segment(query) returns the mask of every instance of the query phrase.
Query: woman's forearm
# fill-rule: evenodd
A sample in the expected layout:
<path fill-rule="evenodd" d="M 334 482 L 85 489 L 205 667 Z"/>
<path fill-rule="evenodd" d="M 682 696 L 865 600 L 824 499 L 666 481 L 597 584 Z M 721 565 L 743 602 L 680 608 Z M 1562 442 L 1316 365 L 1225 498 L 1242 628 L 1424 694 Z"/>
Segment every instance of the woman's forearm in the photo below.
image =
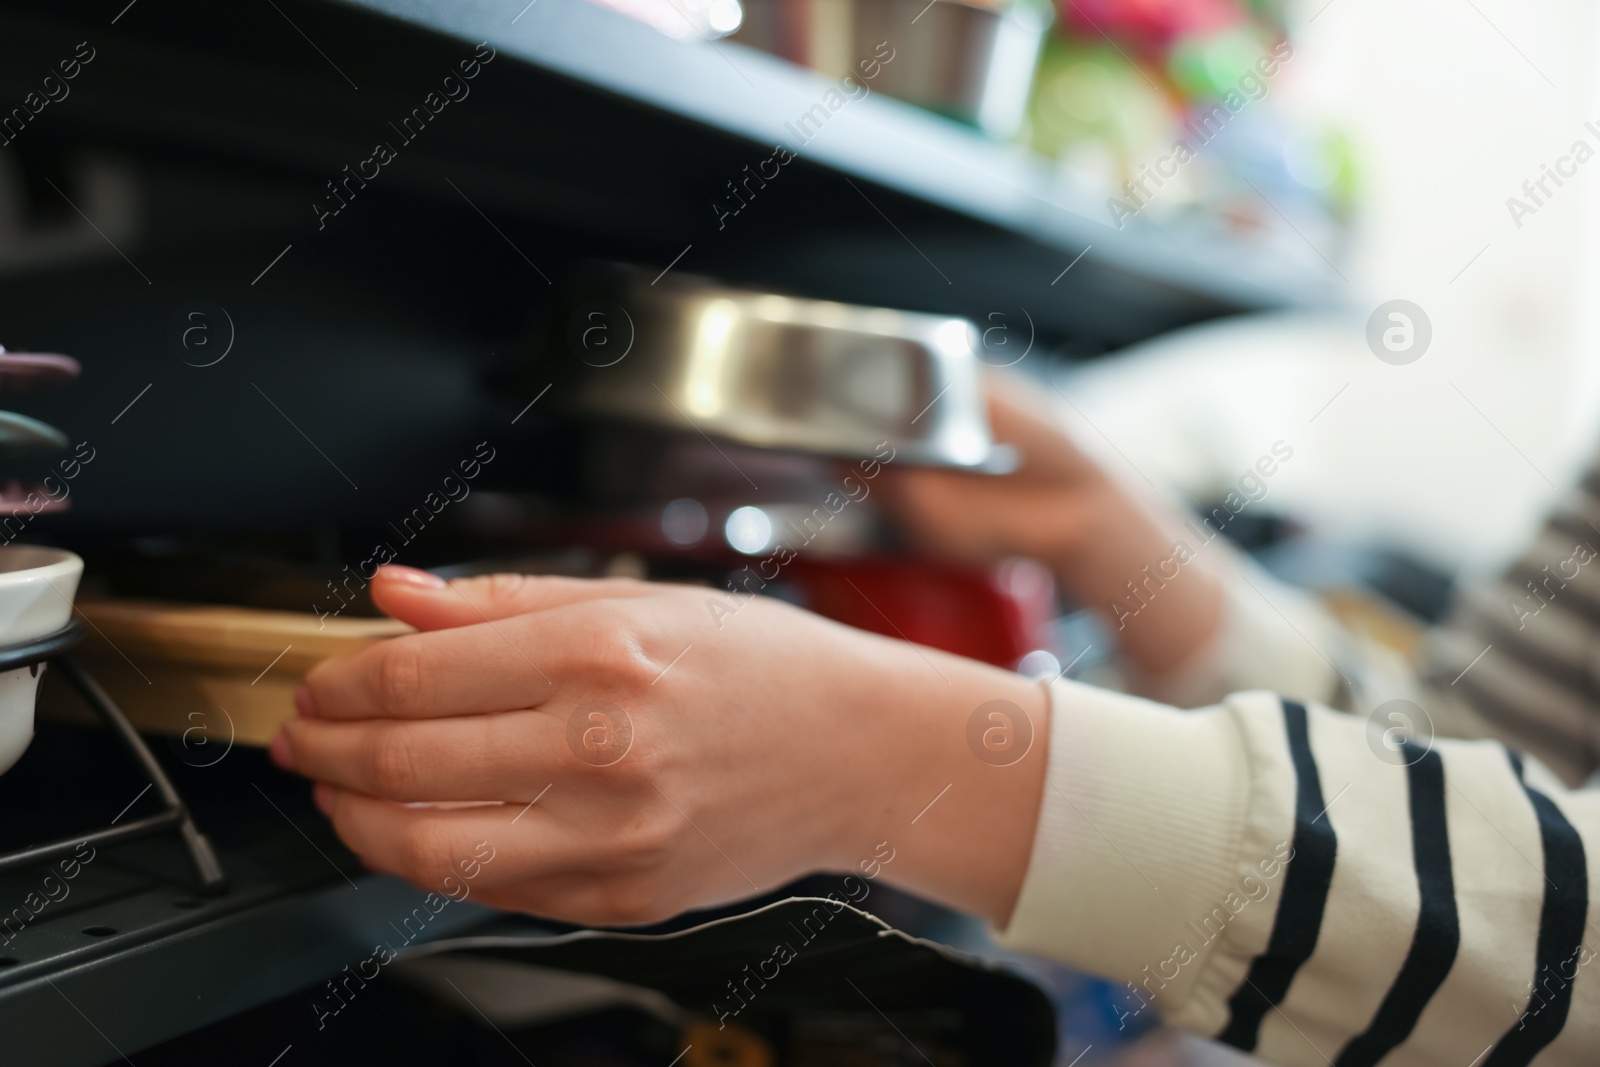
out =
<path fill-rule="evenodd" d="M 1048 760 L 1049 704 L 1045 689 L 1010 672 L 904 642 L 876 641 L 864 653 L 859 677 L 868 678 L 862 713 L 881 720 L 872 734 L 885 749 L 873 808 L 858 821 L 863 832 L 845 853 L 853 862 L 872 857 L 880 841 L 892 848 L 895 859 L 882 870 L 884 879 L 903 888 L 1003 926 L 1009 918 L 1029 862 Z"/>

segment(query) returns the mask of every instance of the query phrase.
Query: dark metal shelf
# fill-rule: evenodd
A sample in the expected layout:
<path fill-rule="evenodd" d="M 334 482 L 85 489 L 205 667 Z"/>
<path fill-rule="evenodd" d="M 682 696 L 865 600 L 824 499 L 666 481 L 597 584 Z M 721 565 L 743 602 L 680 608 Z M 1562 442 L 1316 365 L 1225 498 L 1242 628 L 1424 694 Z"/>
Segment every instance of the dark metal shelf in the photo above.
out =
<path fill-rule="evenodd" d="M 766 151 L 781 143 L 835 178 L 828 197 L 849 202 L 860 195 L 838 179 L 850 178 L 902 200 L 947 214 L 924 221 L 940 231 L 958 220 L 980 224 L 955 234 L 922 233 L 913 249 L 878 218 L 864 229 L 884 240 L 853 238 L 839 254 L 865 253 L 917 276 L 928 291 L 918 306 L 939 303 L 938 288 L 979 287 L 995 298 L 1011 295 L 1011 306 L 1037 296 L 1044 321 L 1069 327 L 1060 309 L 1092 332 L 1125 340 L 1145 336 L 1172 320 L 1236 311 L 1334 304 L 1340 281 L 1310 248 L 1278 247 L 1190 227 L 1137 223 L 1120 230 L 1107 224 L 1103 204 L 1063 187 L 1048 164 L 1016 146 L 997 143 L 972 129 L 878 94 L 846 104 L 809 143 L 798 144 L 791 124 L 834 84 L 820 75 L 734 43 L 668 39 L 652 29 L 580 0 L 480 0 L 474 3 L 440 4 L 424 0 L 339 0 L 471 42 L 487 41 L 502 53 L 572 81 L 596 94 L 613 95 L 690 124 L 678 153 L 637 161 L 643 171 L 687 167 L 708 141 L 730 135 Z M 721 238 L 711 205 L 726 180 L 741 177 L 737 165 L 706 183 L 701 225 L 682 229 L 686 241 L 710 242 Z M 1052 291 L 1051 280 L 1088 247 L 1082 261 Z M 802 255 L 834 260 L 823 250 L 806 246 Z M 943 301 L 963 304 L 963 297 L 947 293 Z"/>
<path fill-rule="evenodd" d="M 1105 222 L 1104 208 L 1062 188 L 1042 160 L 952 122 L 876 94 L 848 104 L 803 148 L 784 126 L 821 99 L 827 80 L 770 56 L 729 43 L 680 42 L 586 1 L 285 0 L 275 9 L 180 0 L 133 9 L 113 27 L 88 6 L 21 0 L 0 17 L 0 90 L 19 99 L 32 90 L 32 71 L 84 36 L 99 50 L 67 101 L 44 112 L 15 142 L 21 153 L 93 147 L 134 154 L 166 168 L 247 166 L 249 173 L 211 185 L 211 193 L 251 191 L 251 210 L 191 191 L 186 212 L 153 220 L 140 241 L 160 246 L 231 234 L 250 234 L 263 267 L 288 244 L 296 246 L 276 275 L 371 237 L 350 215 L 408 221 L 392 200 L 401 193 L 434 203 L 464 230 L 492 218 L 514 245 L 478 263 L 443 256 L 436 267 L 478 276 L 513 274 L 531 295 L 580 255 L 614 256 L 817 296 L 974 316 L 1025 309 L 1041 334 L 1092 353 L 1186 324 L 1241 311 L 1334 305 L 1342 283 L 1310 249 L 1195 228 L 1134 223 L 1119 231 Z M 500 53 L 457 102 L 413 141 L 400 140 L 390 124 L 412 111 L 483 40 Z M 379 140 L 395 141 L 399 156 L 321 231 L 311 206 L 345 167 L 368 157 Z M 713 206 L 731 181 L 782 142 L 800 153 L 747 209 L 722 227 Z"/>
<path fill-rule="evenodd" d="M 271 768 L 259 751 L 236 748 L 213 765 L 191 766 L 180 747 L 155 740 L 163 765 L 195 808 L 203 830 L 215 838 L 232 886 L 223 896 L 202 896 L 177 839 L 149 839 L 98 851 L 69 878 L 50 866 L 0 876 L 0 919 L 47 899 L 31 921 L 0 934 L 0 1029 L 6 1064 L 84 1067 L 106 1063 L 305 987 L 367 958 L 378 941 L 398 942 L 394 926 L 421 904 L 423 892 L 394 879 L 363 872 L 307 802 L 308 786 Z M 44 723 L 29 752 L 0 782 L 0 810 L 6 811 L 5 846 L 132 818 L 155 806 L 105 731 Z M 469 930 L 491 915 L 468 901 L 442 909 L 416 943 Z M 220 739 L 210 752 L 190 748 L 188 755 L 207 765 L 221 749 Z"/>

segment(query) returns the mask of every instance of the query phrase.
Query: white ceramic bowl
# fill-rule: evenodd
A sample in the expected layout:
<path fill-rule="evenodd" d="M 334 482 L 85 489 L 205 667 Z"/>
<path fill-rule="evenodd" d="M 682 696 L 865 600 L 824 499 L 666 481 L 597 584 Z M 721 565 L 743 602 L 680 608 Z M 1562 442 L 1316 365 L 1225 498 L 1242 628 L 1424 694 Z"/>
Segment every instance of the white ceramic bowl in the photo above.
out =
<path fill-rule="evenodd" d="M 81 558 L 70 552 L 51 548 L 17 545 L 0 547 L 0 647 L 47 636 L 64 628 L 72 617 L 73 599 L 84 567 Z M 42 670 L 25 667 L 0 673 L 0 774 L 11 767 L 25 750 L 33 737 L 35 699 Z"/>

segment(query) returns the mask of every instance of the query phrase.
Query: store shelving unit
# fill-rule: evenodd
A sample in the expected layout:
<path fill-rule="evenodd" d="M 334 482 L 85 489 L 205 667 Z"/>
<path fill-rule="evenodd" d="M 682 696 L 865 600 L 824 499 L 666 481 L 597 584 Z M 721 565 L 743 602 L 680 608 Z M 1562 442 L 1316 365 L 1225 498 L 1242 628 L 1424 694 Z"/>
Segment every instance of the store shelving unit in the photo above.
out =
<path fill-rule="evenodd" d="M 617 258 L 819 297 L 1029 323 L 1040 346 L 1088 356 L 1229 313 L 1336 305 L 1342 285 L 1310 250 L 1231 237 L 1219 228 L 1110 227 L 1101 208 L 1057 183 L 1049 167 L 1015 148 L 877 94 L 849 104 L 803 147 L 785 127 L 829 88 L 822 77 L 733 44 L 677 41 L 584 0 L 279 0 L 272 4 L 17 0 L 0 12 L 0 113 L 21 102 L 80 41 L 95 49 L 65 100 L 48 105 L 0 154 L 0 342 L 79 357 L 85 373 L 70 397 L 28 396 L 26 410 L 99 448 L 66 516 L 52 518 L 48 536 L 115 538 L 149 532 L 204 537 L 217 530 L 360 530 L 410 508 L 454 457 L 488 437 L 509 456 L 493 469 L 504 488 L 525 489 L 552 474 L 554 451 L 536 447 L 540 413 L 514 423 L 532 393 L 508 391 L 542 305 L 566 271 L 587 257 Z M 44 914 L 0 967 L 0 1024 L 12 1049 L 83 1065 L 112 1059 L 108 1034 L 132 1051 L 300 988 L 361 955 L 418 893 L 358 871 L 307 804 L 304 788 L 243 751 L 211 771 L 169 767 L 234 882 L 226 897 L 199 897 L 180 853 L 153 841 L 106 850 L 71 903 Z M 90 776 L 68 806 L 40 789 L 53 780 L 52 759 L 82 760 L 94 743 L 49 730 L 0 786 L 11 848 L 111 816 L 132 796 L 112 775 Z M 311 206 L 481 43 L 497 57 L 342 213 L 321 227 Z M 227 309 L 238 344 L 226 361 L 199 370 L 171 348 L 171 317 L 197 297 Z M 720 224 L 713 203 L 727 183 L 781 142 L 799 154 L 741 215 Z M 25 872 L 5 885 L 27 893 Z"/>

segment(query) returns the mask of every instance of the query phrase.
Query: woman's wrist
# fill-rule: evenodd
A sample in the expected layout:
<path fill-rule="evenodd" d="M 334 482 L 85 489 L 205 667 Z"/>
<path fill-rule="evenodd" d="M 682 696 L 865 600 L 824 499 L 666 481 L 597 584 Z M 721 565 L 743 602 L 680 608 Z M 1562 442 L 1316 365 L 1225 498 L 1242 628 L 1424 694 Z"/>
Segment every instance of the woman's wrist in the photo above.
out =
<path fill-rule="evenodd" d="M 1185 664 L 1214 639 L 1221 625 L 1226 593 L 1214 566 L 1202 557 L 1203 545 L 1187 532 L 1176 516 L 1156 513 L 1125 488 L 1106 477 L 1094 492 L 1099 501 L 1047 561 L 1065 590 L 1081 606 L 1095 612 L 1111 632 L 1123 656 L 1148 677 L 1158 677 Z"/>
<path fill-rule="evenodd" d="M 1049 703 L 1043 687 L 1011 672 L 900 641 L 887 654 L 874 655 L 855 715 L 865 715 L 884 758 L 863 791 L 869 817 L 851 821 L 851 851 L 840 863 L 863 874 L 862 861 L 896 886 L 1003 926 L 1009 917 L 1030 859 L 1048 758 Z"/>

